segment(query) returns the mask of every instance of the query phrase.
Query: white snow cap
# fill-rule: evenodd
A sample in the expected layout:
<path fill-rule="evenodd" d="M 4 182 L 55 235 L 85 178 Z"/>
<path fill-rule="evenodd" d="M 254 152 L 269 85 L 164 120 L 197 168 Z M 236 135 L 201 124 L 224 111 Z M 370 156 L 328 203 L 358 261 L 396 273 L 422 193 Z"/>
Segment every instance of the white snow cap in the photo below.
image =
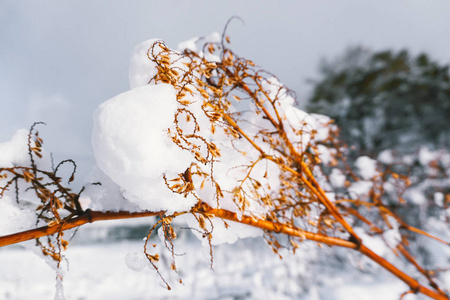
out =
<path fill-rule="evenodd" d="M 351 198 L 355 199 L 359 197 L 363 197 L 367 195 L 369 193 L 373 186 L 373 182 L 371 181 L 357 181 L 353 183 L 352 183 L 348 190 L 350 193 L 354 193 L 353 197 Z"/>
<path fill-rule="evenodd" d="M 380 154 L 378 156 L 378 161 L 384 164 L 389 165 L 394 163 L 394 157 L 392 151 L 388 149 L 381 151 Z"/>
<path fill-rule="evenodd" d="M 330 182 L 334 188 L 340 188 L 344 187 L 346 179 L 346 177 L 342 172 L 340 169 L 334 168 L 333 168 L 330 175 Z"/>
<path fill-rule="evenodd" d="M 145 41 L 136 46 L 131 56 L 129 70 L 129 80 L 130 88 L 132 89 L 139 86 L 143 86 L 149 83 L 149 82 L 157 73 L 156 64 L 150 60 L 147 54 L 149 50 L 155 42 L 160 39 L 151 39 L 146 41 Z M 155 55 L 161 50 L 158 46 L 154 47 Z"/>
<path fill-rule="evenodd" d="M 285 117 L 284 123 L 284 129 L 286 132 L 288 137 L 298 149 L 299 152 L 304 152 L 309 144 L 313 130 L 317 131 L 318 126 L 316 118 L 309 114 L 295 107 L 295 99 L 290 95 L 288 91 L 278 79 L 274 77 L 270 77 L 263 84 L 263 88 L 271 98 L 278 97 L 277 106 L 278 110 L 284 113 Z M 266 101 L 266 109 L 274 115 L 274 111 L 271 105 Z"/>
<path fill-rule="evenodd" d="M 173 143 L 165 131 L 172 125 L 176 108 L 176 91 L 171 85 L 160 84 L 139 87 L 119 95 L 101 104 L 95 113 L 92 141 L 93 148 L 98 167 L 117 184 L 122 188 L 125 198 L 136 203 L 143 209 L 176 211 L 189 209 L 195 202 L 172 193 L 165 185 L 162 177 L 164 173 L 173 173 L 185 170 L 191 164 L 191 156 Z"/>
<path fill-rule="evenodd" d="M 429 164 L 431 161 L 436 160 L 437 156 L 436 154 L 431 151 L 426 147 L 421 147 L 419 151 L 418 157 L 421 164 L 425 166 Z"/>
<path fill-rule="evenodd" d="M 37 221 L 36 212 L 33 207 L 28 207 L 27 204 L 32 203 L 40 203 L 40 200 L 33 191 L 26 191 L 26 187 L 24 183 L 20 181 L 18 186 L 20 193 L 20 206 L 16 200 L 15 189 L 11 187 L 4 192 L 0 200 L 0 236 L 17 232 L 35 227 Z M 15 166 L 30 166 L 30 159 L 28 151 L 28 138 L 29 130 L 25 129 L 18 129 L 10 141 L 0 143 L 0 167 L 7 168 L 11 168 Z M 51 169 L 51 162 L 48 152 L 42 151 L 43 158 L 34 160 L 38 167 L 44 169 Z M 10 178 L 0 179 L 0 186 L 4 186 Z M 35 142 L 31 141 L 33 147 Z"/>
<path fill-rule="evenodd" d="M 35 211 L 31 209 L 20 208 L 15 199 L 13 199 L 7 196 L 2 196 L 0 203 L 0 236 L 11 234 L 25 230 L 32 229 L 35 225 L 37 220 Z"/>
<path fill-rule="evenodd" d="M 366 156 L 362 156 L 357 159 L 355 163 L 356 168 L 357 168 L 360 175 L 364 180 L 371 180 L 377 173 L 377 161 L 370 158 Z"/>
<path fill-rule="evenodd" d="M 10 168 L 15 165 L 19 165 L 23 166 L 25 165 L 29 165 L 29 159 L 28 148 L 27 143 L 29 130 L 25 129 L 18 129 L 10 141 L 0 143 L 0 167 Z"/>
<path fill-rule="evenodd" d="M 195 37 L 185 41 L 179 43 L 177 47 L 178 51 L 182 52 L 187 49 L 197 53 L 202 57 L 203 57 L 204 53 L 199 47 L 199 45 L 203 45 L 205 43 L 219 43 L 221 40 L 221 36 L 222 35 L 217 32 L 213 32 L 208 35 L 204 37 Z M 205 58 L 210 61 L 220 61 L 220 58 L 208 52 L 206 52 L 206 54 Z"/>

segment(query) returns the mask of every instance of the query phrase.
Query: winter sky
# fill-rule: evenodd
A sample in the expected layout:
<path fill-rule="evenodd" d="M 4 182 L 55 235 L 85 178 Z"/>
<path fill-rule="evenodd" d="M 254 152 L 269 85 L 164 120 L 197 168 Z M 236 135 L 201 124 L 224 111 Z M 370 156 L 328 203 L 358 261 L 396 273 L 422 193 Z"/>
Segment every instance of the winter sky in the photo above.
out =
<path fill-rule="evenodd" d="M 53 0 L 0 0 L 0 142 L 9 140 L 17 128 L 27 128 L 35 121 L 45 121 L 48 125 L 39 129 L 45 141 L 45 148 L 55 154 L 56 159 L 72 158 L 80 163 L 81 176 L 89 171 L 93 161 L 90 143 L 93 112 L 98 104 L 128 89 L 128 70 L 129 56 L 135 45 L 150 38 L 160 38 L 166 41 L 169 47 L 176 48 L 178 43 L 192 37 L 206 35 L 213 31 L 221 32 L 227 20 L 232 16 L 240 16 L 246 24 L 235 20 L 229 27 L 233 50 L 238 54 L 250 59 L 279 77 L 281 81 L 297 92 L 300 105 L 308 93 L 309 87 L 305 82 L 307 78 L 314 78 L 321 58 L 333 58 L 350 45 L 360 45 L 374 49 L 392 49 L 406 48 L 415 52 L 425 51 L 443 63 L 450 63 L 450 2 L 446 0 L 397 0 L 361 1 L 357 0 L 275 1 L 217 1 L 171 0 L 159 1 L 81 0 L 75 1 Z"/>

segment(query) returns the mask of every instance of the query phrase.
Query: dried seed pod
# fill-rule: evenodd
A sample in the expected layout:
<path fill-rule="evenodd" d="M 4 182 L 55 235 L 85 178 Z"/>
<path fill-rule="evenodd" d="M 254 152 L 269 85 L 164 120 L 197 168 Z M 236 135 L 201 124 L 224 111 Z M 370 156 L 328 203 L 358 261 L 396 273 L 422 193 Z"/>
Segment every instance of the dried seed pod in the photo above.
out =
<path fill-rule="evenodd" d="M 69 242 L 63 239 L 61 239 L 61 245 L 64 250 L 67 250 L 69 243 Z"/>
<path fill-rule="evenodd" d="M 51 221 L 47 224 L 48 227 L 52 227 L 61 223 L 60 222 L 58 219 L 56 219 Z"/>
<path fill-rule="evenodd" d="M 201 94 L 205 99 L 209 99 L 209 94 L 205 91 L 207 90 L 202 89 L 198 89 Z"/>
<path fill-rule="evenodd" d="M 199 227 L 204 230 L 206 230 L 206 225 L 204 216 L 201 214 L 199 214 L 198 217 Z"/>
<path fill-rule="evenodd" d="M 23 170 L 23 177 L 25 181 L 25 182 L 29 183 L 30 182 L 34 179 L 34 174 L 29 172 L 25 170 L 24 172 Z"/>
<path fill-rule="evenodd" d="M 60 198 L 54 197 L 53 202 L 54 200 L 54 204 L 56 208 L 56 209 L 60 209 L 64 207 L 64 206 L 63 202 L 59 199 Z"/>
<path fill-rule="evenodd" d="M 152 263 L 160 261 L 159 260 L 159 254 L 152 255 L 148 254 L 146 255 L 147 257 Z"/>

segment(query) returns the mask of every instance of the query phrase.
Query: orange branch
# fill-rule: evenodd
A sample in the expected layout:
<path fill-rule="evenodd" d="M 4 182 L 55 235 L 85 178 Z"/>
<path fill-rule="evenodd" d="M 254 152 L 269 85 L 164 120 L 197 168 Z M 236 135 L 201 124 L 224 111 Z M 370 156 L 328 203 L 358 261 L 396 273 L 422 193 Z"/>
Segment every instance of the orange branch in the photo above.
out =
<path fill-rule="evenodd" d="M 159 215 L 161 213 L 155 212 L 128 212 L 124 211 L 114 212 L 87 211 L 81 215 L 69 220 L 61 222 L 60 224 L 56 224 L 52 226 L 45 226 L 38 228 L 16 233 L 4 236 L 0 236 L 0 247 L 10 245 L 37 238 L 54 234 L 58 232 L 67 230 L 84 225 L 84 224 L 104 220 L 112 220 L 121 219 L 136 218 Z"/>
<path fill-rule="evenodd" d="M 424 268 L 419 265 L 415 259 L 405 248 L 402 244 L 398 244 L 397 248 L 408 261 L 415 266 L 417 270 L 421 273 L 428 279 L 430 286 L 431 286 L 439 292 L 445 295 L 444 291 L 442 291 L 429 274 Z"/>
<path fill-rule="evenodd" d="M 220 218 L 248 225 L 270 231 L 298 237 L 309 240 L 317 242 L 326 244 L 330 246 L 338 246 L 348 248 L 355 249 L 359 246 L 356 243 L 346 240 L 306 231 L 297 228 L 293 228 L 283 224 L 260 219 L 257 219 L 253 217 L 244 215 L 239 219 L 236 213 L 227 210 L 221 209 L 215 209 L 208 206 L 203 203 L 203 207 L 206 208 L 203 212 L 208 214 L 212 214 Z"/>
<path fill-rule="evenodd" d="M 422 285 L 416 280 L 406 274 L 397 268 L 389 262 L 375 253 L 364 245 L 360 245 L 362 246 L 357 250 L 378 264 L 404 282 L 409 286 L 414 293 L 421 293 L 433 299 L 440 300 L 450 300 L 447 296 L 438 292 L 432 290 Z"/>

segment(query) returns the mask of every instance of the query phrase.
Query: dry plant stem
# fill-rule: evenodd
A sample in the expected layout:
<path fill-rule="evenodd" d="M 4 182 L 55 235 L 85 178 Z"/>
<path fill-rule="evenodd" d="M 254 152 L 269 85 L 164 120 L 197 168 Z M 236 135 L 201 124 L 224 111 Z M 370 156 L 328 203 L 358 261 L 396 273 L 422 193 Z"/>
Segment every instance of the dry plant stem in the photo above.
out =
<path fill-rule="evenodd" d="M 318 198 L 321 202 L 339 222 L 355 240 L 359 242 L 361 241 L 358 235 L 354 231 L 352 227 L 347 223 L 336 207 L 328 198 L 325 193 L 315 179 L 312 173 L 307 165 L 301 158 L 299 154 L 297 152 L 293 153 L 298 157 L 299 163 L 301 166 L 307 177 L 306 178 L 301 174 L 295 170 L 283 164 L 284 169 L 290 172 L 304 182 L 308 187 Z M 236 130 L 258 151 L 265 157 L 277 163 L 275 159 L 269 156 L 246 134 L 236 123 L 231 117 L 226 114 L 222 115 L 222 116 L 226 122 L 232 126 Z M 248 87 L 244 85 L 244 89 L 249 93 L 251 93 Z M 292 147 L 291 151 L 295 151 Z"/>
<path fill-rule="evenodd" d="M 270 231 L 298 237 L 310 240 L 332 246 L 338 246 L 357 250 L 393 274 L 407 284 L 413 292 L 421 293 L 437 300 L 450 300 L 447 296 L 427 288 L 423 286 L 417 281 L 400 270 L 383 258 L 379 256 L 362 244 L 358 244 L 351 241 L 341 239 L 320 234 L 313 233 L 290 227 L 286 225 L 256 218 L 249 216 L 243 216 L 239 219 L 236 213 L 221 209 L 214 209 L 202 202 L 201 209 L 196 212 L 210 214 L 228 220 L 241 223 Z M 162 212 L 126 212 L 122 211 L 116 212 L 109 212 L 91 211 L 89 210 L 81 215 L 70 220 L 65 221 L 58 225 L 50 226 L 46 226 L 35 229 L 0 237 L 0 247 L 18 243 L 28 240 L 50 235 L 89 223 L 104 220 L 110 220 L 136 218 L 160 215 Z"/>
<path fill-rule="evenodd" d="M 301 160 L 301 165 L 306 174 L 308 178 L 307 179 L 300 174 L 298 176 L 310 189 L 320 200 L 321 202 L 330 212 L 341 224 L 354 239 L 359 243 L 361 243 L 361 239 L 359 237 L 354 231 L 352 227 L 346 222 L 342 215 L 338 210 L 335 205 L 331 202 L 315 179 L 313 175 L 310 171 L 307 165 Z"/>
<path fill-rule="evenodd" d="M 402 244 L 398 244 L 397 249 L 409 262 L 415 266 L 417 270 L 421 273 L 428 279 L 430 286 L 431 286 L 442 294 L 446 294 L 439 287 L 435 282 L 433 279 L 425 269 L 419 265 L 415 259 L 405 248 Z"/>
<path fill-rule="evenodd" d="M 448 297 L 442 292 L 442 294 L 423 286 L 416 280 L 406 274 L 400 270 L 383 258 L 374 253 L 374 252 L 362 244 L 358 250 L 358 251 L 374 261 L 385 269 L 393 274 L 408 285 L 413 293 L 421 293 L 433 299 L 440 300 L 449 300 L 450 298 Z"/>
<path fill-rule="evenodd" d="M 257 96 L 245 83 L 241 82 L 240 87 L 252 97 L 255 102 L 275 128 L 277 128 L 294 157 L 296 158 L 302 170 L 306 175 L 307 178 L 303 177 L 300 173 L 286 166 L 282 166 L 287 170 L 304 182 L 308 187 L 318 198 L 321 202 L 330 212 L 336 219 L 359 244 L 361 240 L 350 225 L 346 221 L 333 203 L 328 198 L 323 190 L 318 183 L 310 170 L 308 165 L 303 161 L 302 157 L 295 149 L 288 138 L 286 137 L 282 126 L 282 122 L 277 123 L 266 109 L 260 102 Z M 254 141 L 248 137 L 232 118 L 225 114 L 221 116 L 236 130 L 257 150 L 264 156 L 268 157 L 270 159 Z M 260 85 L 259 86 L 260 90 L 262 90 L 267 99 L 272 99 L 264 91 Z M 276 108 L 274 112 L 278 112 Z M 278 119 L 280 119 L 278 115 Z"/>
<path fill-rule="evenodd" d="M 136 218 L 160 215 L 160 212 L 128 212 L 124 211 L 114 212 L 91 211 L 89 210 L 84 213 L 72 219 L 64 221 L 53 226 L 46 226 L 9 235 L 0 236 L 0 247 L 15 244 L 29 240 L 51 235 L 61 231 L 69 230 L 70 229 L 81 226 L 87 223 L 92 223 L 97 221 Z"/>
<path fill-rule="evenodd" d="M 415 227 L 411 226 L 404 222 L 400 219 L 394 214 L 387 209 L 374 203 L 365 202 L 364 205 L 365 205 L 369 207 L 379 207 L 379 209 L 395 218 L 400 224 L 402 228 L 406 229 L 407 230 L 427 237 L 435 240 L 445 245 L 450 246 L 450 243 L 430 234 L 425 231 Z M 344 209 L 348 211 L 353 215 L 356 216 L 361 220 L 367 224 L 372 225 L 370 226 L 374 225 L 369 221 L 360 215 L 358 215 L 357 211 L 347 208 Z M 336 203 L 340 203 L 345 202 L 353 203 L 354 201 L 355 200 L 347 199 L 341 199 L 336 201 Z"/>
<path fill-rule="evenodd" d="M 278 223 L 273 222 L 261 219 L 257 219 L 253 217 L 244 215 L 239 219 L 236 213 L 227 210 L 221 209 L 215 209 L 209 207 L 205 212 L 208 214 L 212 214 L 220 218 L 260 228 L 265 230 L 297 237 L 325 244 L 331 246 L 338 246 L 353 249 L 357 249 L 358 245 L 354 242 L 338 238 L 328 236 L 316 233 L 313 233 L 296 228 L 293 228 L 284 224 Z"/>
<path fill-rule="evenodd" d="M 435 240 L 444 244 L 448 246 L 450 246 L 450 243 L 447 242 L 426 232 L 418 228 L 416 228 L 412 226 L 410 226 L 404 223 L 404 224 L 401 225 L 403 226 L 408 230 L 412 232 L 414 232 L 423 235 L 427 237 Z"/>

